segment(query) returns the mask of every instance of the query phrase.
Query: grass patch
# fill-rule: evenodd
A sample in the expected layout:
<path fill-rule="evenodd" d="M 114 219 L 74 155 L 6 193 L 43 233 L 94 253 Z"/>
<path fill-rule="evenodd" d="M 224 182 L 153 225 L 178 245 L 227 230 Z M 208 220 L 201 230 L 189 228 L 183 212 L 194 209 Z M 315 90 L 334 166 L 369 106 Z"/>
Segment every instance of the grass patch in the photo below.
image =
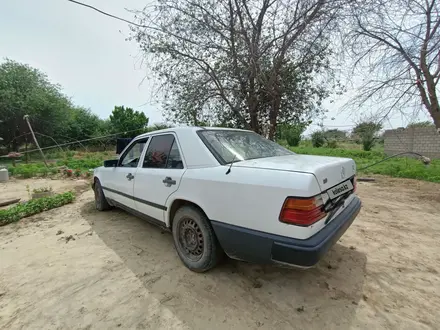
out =
<path fill-rule="evenodd" d="M 55 208 L 62 206 L 69 203 L 73 202 L 75 198 L 75 194 L 72 192 L 68 192 L 46 197 L 37 199 L 33 199 L 24 203 L 20 203 L 5 210 L 0 210 L 0 226 L 6 225 L 10 223 L 16 222 L 23 218 L 33 215 Z"/>
<path fill-rule="evenodd" d="M 368 174 L 378 174 L 394 177 L 415 179 L 435 182 L 440 182 L 440 159 L 432 160 L 431 164 L 427 167 L 419 160 L 414 158 L 400 157 L 396 157 L 362 171 L 359 173 Z M 292 148 L 292 150 L 299 154 L 319 155 L 326 156 L 341 157 L 352 158 L 356 163 L 358 169 L 362 169 L 362 168 L 379 161 L 385 158 L 386 156 L 382 151 L 367 151 L 351 149 L 329 148 L 297 147 Z"/>
<path fill-rule="evenodd" d="M 52 174 L 56 174 L 58 171 L 54 164 L 51 164 L 47 169 L 43 163 L 32 163 L 30 164 L 19 164 L 15 167 L 11 166 L 7 166 L 9 171 L 12 176 L 19 176 L 23 178 L 29 178 L 37 176 L 46 176 Z"/>
<path fill-rule="evenodd" d="M 87 170 L 102 166 L 103 163 L 103 159 L 94 158 L 88 159 L 81 159 L 69 158 L 71 159 L 66 159 L 57 161 L 56 164 L 58 166 L 66 166 L 69 168 L 74 169 Z"/>
<path fill-rule="evenodd" d="M 74 152 L 61 154 L 63 157 L 49 162 L 49 168 L 47 168 L 41 160 L 27 164 L 21 162 L 16 165 L 16 168 L 9 163 L 5 163 L 11 175 L 14 176 L 24 178 L 29 178 L 39 176 L 55 175 L 59 172 L 58 168 L 64 166 L 72 170 L 72 175 L 78 177 L 82 175 L 86 175 L 90 173 L 89 170 L 97 167 L 102 166 L 104 160 L 115 158 L 115 155 L 107 152 L 86 153 Z M 50 156 L 56 156 L 59 154 L 53 154 Z"/>
<path fill-rule="evenodd" d="M 47 169 L 41 161 L 27 164 L 19 163 L 15 168 L 11 165 L 7 165 L 11 175 L 24 178 L 29 178 L 37 176 L 46 176 L 58 173 L 60 165 L 73 170 L 66 175 L 75 177 L 86 176 L 91 176 L 89 170 L 101 166 L 106 159 L 114 159 L 116 154 L 109 152 L 71 152 L 67 153 L 54 154 L 51 156 L 62 156 L 62 158 L 51 162 Z M 434 160 L 427 168 L 422 162 L 414 158 L 401 157 L 392 159 L 359 172 L 363 174 L 379 174 L 395 177 L 415 179 L 436 182 L 440 182 L 440 159 Z M 295 152 L 300 154 L 304 154 L 328 156 L 352 158 L 356 162 L 358 170 L 359 169 L 379 161 L 386 157 L 381 146 L 378 146 L 371 151 L 362 151 L 358 145 L 352 144 L 352 148 L 341 148 L 340 143 L 338 148 L 313 148 L 310 141 L 302 141 L 299 147 L 290 148 Z"/>

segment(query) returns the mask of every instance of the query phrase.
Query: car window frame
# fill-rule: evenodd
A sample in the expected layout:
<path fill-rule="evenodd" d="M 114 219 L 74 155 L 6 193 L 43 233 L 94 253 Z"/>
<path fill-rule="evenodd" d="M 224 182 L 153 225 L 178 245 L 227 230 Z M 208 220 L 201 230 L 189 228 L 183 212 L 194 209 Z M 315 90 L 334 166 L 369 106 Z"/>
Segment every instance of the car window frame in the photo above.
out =
<path fill-rule="evenodd" d="M 138 165 L 141 169 L 148 170 L 182 170 L 187 168 L 183 152 L 182 151 L 179 140 L 176 133 L 174 132 L 164 132 L 159 134 L 149 135 L 149 140 L 144 149 L 142 156 L 142 160 Z M 171 135 L 174 137 L 174 141 L 177 142 L 177 145 L 182 162 L 183 166 L 184 167 L 180 169 L 178 168 L 170 168 L 164 167 L 160 168 L 150 167 L 143 167 L 144 160 L 149 146 L 151 142 L 154 137 L 162 136 L 165 135 Z M 169 153 L 168 152 L 167 159 L 167 163 L 168 161 Z M 171 152 L 171 147 L 170 150 Z"/>
<path fill-rule="evenodd" d="M 139 165 L 143 155 L 145 152 L 147 146 L 149 145 L 150 137 L 142 137 L 144 138 L 134 139 L 127 146 L 123 151 L 118 159 L 118 162 L 116 168 L 137 168 Z M 138 163 L 136 167 L 127 167 L 121 166 L 122 161 L 135 143 L 145 143 L 144 147 L 139 157 L 139 159 Z"/>

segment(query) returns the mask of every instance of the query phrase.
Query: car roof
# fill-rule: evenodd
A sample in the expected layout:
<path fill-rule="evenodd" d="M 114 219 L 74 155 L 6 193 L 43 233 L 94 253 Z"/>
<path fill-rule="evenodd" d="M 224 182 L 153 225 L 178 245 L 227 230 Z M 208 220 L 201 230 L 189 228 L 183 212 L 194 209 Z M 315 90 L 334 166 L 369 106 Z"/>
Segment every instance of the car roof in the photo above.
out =
<path fill-rule="evenodd" d="M 240 129 L 233 128 L 215 127 L 211 127 L 191 126 L 182 126 L 178 127 L 175 127 L 157 130 L 146 133 L 136 136 L 136 139 L 149 136 L 153 134 L 163 133 L 170 132 L 174 132 L 178 134 L 179 132 L 183 132 L 205 130 L 230 130 L 237 131 L 252 132 L 252 131 Z"/>

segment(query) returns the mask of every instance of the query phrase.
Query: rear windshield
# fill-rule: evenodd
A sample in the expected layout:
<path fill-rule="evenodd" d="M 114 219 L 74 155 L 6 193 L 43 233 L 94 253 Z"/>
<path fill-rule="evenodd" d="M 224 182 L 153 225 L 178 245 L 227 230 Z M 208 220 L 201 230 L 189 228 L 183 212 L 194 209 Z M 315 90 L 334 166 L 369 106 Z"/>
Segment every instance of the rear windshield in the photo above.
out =
<path fill-rule="evenodd" d="M 262 158 L 288 155 L 295 154 L 276 143 L 269 140 L 256 133 L 247 131 L 227 130 L 201 130 L 197 132 L 208 148 L 221 164 L 225 164 L 238 161 L 260 158 Z"/>

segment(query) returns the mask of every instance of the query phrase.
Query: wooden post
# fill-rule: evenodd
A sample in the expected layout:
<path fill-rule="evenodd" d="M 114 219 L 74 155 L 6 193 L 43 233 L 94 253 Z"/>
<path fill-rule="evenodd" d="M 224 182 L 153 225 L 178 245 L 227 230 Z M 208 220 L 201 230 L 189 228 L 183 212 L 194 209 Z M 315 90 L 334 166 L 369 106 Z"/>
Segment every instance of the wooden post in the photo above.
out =
<path fill-rule="evenodd" d="M 32 128 L 28 118 L 30 116 L 26 115 L 24 117 L 24 121 L 25 119 L 27 123 L 34 141 L 42 156 L 44 162 L 47 168 L 48 168 L 48 165 L 44 154 L 42 150 L 39 145 Z"/>
<path fill-rule="evenodd" d="M 4 140 L 2 139 L 4 138 L 0 137 L 0 142 Z M 0 124 L 3 123 L 2 119 L 1 121 L 0 119 Z"/>
<path fill-rule="evenodd" d="M 25 136 L 25 163 L 28 164 L 28 161 L 29 159 L 27 151 L 28 151 L 28 147 L 27 136 Z"/>

